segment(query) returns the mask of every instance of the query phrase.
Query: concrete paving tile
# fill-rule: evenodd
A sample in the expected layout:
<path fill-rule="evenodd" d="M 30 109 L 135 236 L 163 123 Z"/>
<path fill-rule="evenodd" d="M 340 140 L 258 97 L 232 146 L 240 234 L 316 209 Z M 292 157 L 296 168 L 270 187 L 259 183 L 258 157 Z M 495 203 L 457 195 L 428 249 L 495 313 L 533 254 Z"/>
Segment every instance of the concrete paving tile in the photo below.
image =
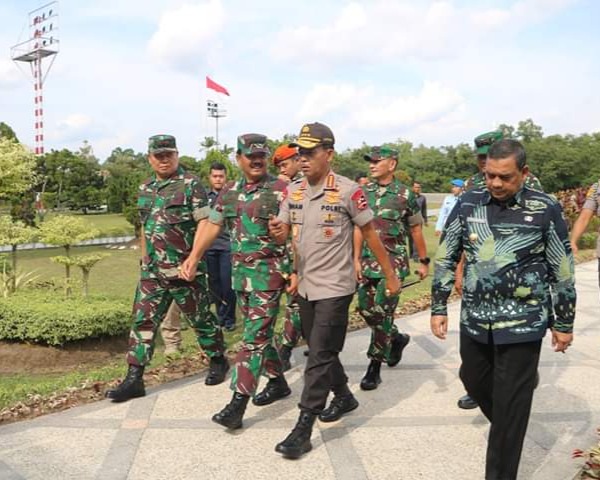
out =
<path fill-rule="evenodd" d="M 127 402 L 121 403 L 116 404 L 108 401 L 104 401 L 105 407 L 88 413 L 84 413 L 80 415 L 76 415 L 78 419 L 121 419 L 125 418 L 129 410 L 131 404 Z"/>
<path fill-rule="evenodd" d="M 89 479 L 94 478 L 116 434 L 116 430 L 83 429 L 39 428 L 10 435 L 10 439 L 0 438 L 0 460 L 28 480 L 71 479 Z"/>
<path fill-rule="evenodd" d="M 239 478 L 267 479 L 290 478 L 331 479 L 335 478 L 329 458 L 317 431 L 313 433 L 313 451 L 301 461 L 292 461 L 284 459 L 274 451 L 275 444 L 284 439 L 290 431 L 280 428 L 278 429 L 249 429 L 239 434 L 230 434 L 222 430 L 185 431 L 179 430 L 153 430 L 145 433 L 133 466 L 128 477 L 129 480 L 188 478 L 232 479 Z"/>

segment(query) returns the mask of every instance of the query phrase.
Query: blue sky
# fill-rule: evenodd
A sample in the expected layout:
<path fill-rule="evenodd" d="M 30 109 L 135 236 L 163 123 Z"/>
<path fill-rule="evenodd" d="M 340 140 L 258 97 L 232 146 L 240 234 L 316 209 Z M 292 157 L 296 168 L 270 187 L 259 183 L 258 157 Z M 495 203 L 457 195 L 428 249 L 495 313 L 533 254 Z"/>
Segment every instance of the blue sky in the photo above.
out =
<path fill-rule="evenodd" d="M 449 0 L 443 1 L 375 0 L 356 2 L 306 0 L 302 2 L 210 0 L 200 1 L 138 0 L 60 1 L 60 51 L 45 83 L 46 148 L 78 148 L 86 139 L 102 161 L 117 146 L 145 151 L 147 137 L 158 132 L 177 135 L 181 153 L 200 157 L 199 140 L 215 133 L 214 121 L 205 117 L 207 97 L 220 101 L 229 114 L 220 123 L 220 141 L 233 145 L 238 134 L 255 131 L 277 138 L 286 133 L 297 133 L 304 122 L 321 121 L 333 127 L 339 149 L 399 139 L 435 146 L 469 142 L 473 137 L 502 123 L 514 124 L 529 117 L 544 127 L 545 134 L 600 131 L 600 65 L 599 2 L 592 0 Z M 27 12 L 45 3 L 28 0 L 3 0 L 0 4 L 0 53 L 0 119 L 13 127 L 23 142 L 33 144 L 33 89 L 29 79 L 10 60 L 10 46 L 26 38 Z M 218 96 L 203 88 L 206 73 L 229 90 L 232 97 Z"/>

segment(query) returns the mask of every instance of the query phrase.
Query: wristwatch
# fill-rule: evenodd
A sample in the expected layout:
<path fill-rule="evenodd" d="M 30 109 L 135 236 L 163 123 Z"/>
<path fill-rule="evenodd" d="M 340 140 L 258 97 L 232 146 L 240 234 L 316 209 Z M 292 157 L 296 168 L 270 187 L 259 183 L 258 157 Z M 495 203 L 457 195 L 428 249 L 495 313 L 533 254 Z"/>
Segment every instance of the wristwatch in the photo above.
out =
<path fill-rule="evenodd" d="M 428 257 L 423 257 L 425 258 L 419 258 L 419 262 L 424 265 L 429 265 L 431 261 L 432 260 Z"/>

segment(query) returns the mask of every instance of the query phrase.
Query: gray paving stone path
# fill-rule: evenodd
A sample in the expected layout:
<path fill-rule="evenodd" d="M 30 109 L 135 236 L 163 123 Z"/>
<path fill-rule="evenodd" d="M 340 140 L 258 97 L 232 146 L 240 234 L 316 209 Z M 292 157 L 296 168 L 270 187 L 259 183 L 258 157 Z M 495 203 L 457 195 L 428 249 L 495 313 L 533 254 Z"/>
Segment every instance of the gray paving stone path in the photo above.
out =
<path fill-rule="evenodd" d="M 302 348 L 294 352 L 295 365 L 288 377 L 294 393 L 287 399 L 263 408 L 250 406 L 245 417 L 245 428 L 231 435 L 209 420 L 230 399 L 228 386 L 206 387 L 200 375 L 149 390 L 147 397 L 118 405 L 105 401 L 0 428 L 0 480 L 43 479 L 104 479 L 108 480 L 201 479 L 368 479 L 413 480 L 417 479 L 482 480 L 488 424 L 479 411 L 461 411 L 455 404 L 464 391 L 456 373 L 459 366 L 457 324 L 459 304 L 451 306 L 451 333 L 444 343 L 429 334 L 429 311 L 398 319 L 399 327 L 413 336 L 400 366 L 382 369 L 383 385 L 369 393 L 357 388 L 365 369 L 369 331 L 363 330 L 349 334 L 342 358 L 361 407 L 335 424 L 318 424 L 313 434 L 313 452 L 298 461 L 285 460 L 273 451 L 274 445 L 285 437 L 297 419 L 297 405 L 302 385 Z M 600 426 L 600 304 L 596 261 L 577 266 L 578 311 L 575 342 L 568 354 L 555 354 L 546 337 L 540 367 L 541 381 L 536 393 L 519 476 L 522 480 L 572 480 L 578 465 L 569 458 L 573 448 L 592 445 L 596 426 Z"/>

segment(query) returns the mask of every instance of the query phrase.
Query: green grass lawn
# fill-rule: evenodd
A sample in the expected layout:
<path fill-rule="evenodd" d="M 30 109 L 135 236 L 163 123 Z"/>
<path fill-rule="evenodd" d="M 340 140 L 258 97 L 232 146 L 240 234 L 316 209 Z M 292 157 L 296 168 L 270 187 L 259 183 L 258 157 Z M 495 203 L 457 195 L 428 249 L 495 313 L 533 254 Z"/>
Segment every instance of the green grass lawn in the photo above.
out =
<path fill-rule="evenodd" d="M 69 212 L 65 214 L 76 216 L 89 223 L 91 227 L 98 229 L 101 237 L 112 236 L 133 235 L 134 231 L 134 227 L 128 222 L 122 214 L 104 213 L 89 213 L 86 215 L 76 212 Z M 45 222 L 58 214 L 54 212 L 50 212 L 45 216 Z"/>

